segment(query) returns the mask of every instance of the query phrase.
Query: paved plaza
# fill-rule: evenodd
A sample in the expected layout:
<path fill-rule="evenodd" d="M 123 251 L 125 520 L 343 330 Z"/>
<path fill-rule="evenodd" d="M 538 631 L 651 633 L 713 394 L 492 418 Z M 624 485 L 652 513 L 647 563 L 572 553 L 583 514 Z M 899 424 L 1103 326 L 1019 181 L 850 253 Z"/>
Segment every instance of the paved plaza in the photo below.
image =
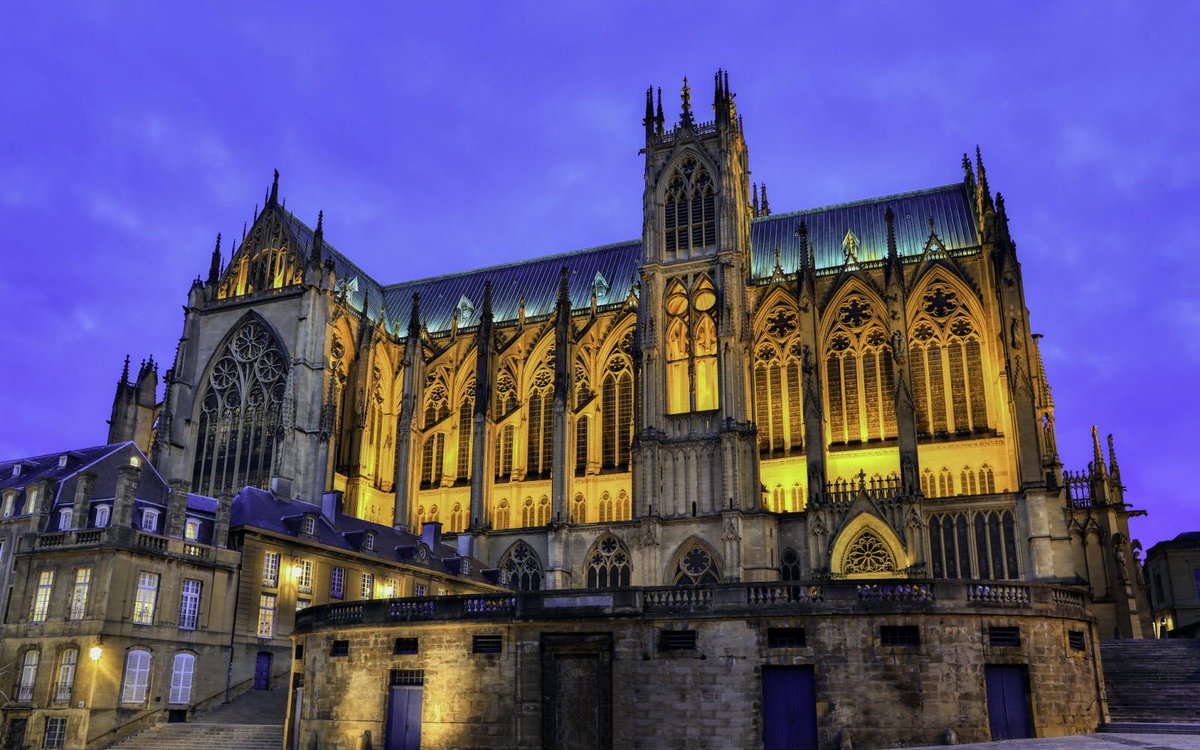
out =
<path fill-rule="evenodd" d="M 1200 725 L 1196 725 L 1196 734 L 1170 734 L 1104 733 L 1076 735 L 1060 737 L 1000 741 L 958 745 L 964 748 L 987 748 L 994 750 L 1200 750 Z M 924 748 L 908 748 L 905 750 L 945 750 L 946 745 Z"/>

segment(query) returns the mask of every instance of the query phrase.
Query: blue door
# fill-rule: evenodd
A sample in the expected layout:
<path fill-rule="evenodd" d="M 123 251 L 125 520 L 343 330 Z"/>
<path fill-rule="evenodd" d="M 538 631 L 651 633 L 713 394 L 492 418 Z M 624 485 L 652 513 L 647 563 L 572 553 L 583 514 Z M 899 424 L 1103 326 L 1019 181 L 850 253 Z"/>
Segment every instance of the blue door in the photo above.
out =
<path fill-rule="evenodd" d="M 259 652 L 256 659 L 253 688 L 257 690 L 266 690 L 270 689 L 270 676 L 272 657 L 271 653 L 267 652 Z"/>
<path fill-rule="evenodd" d="M 1022 665 L 987 665 L 985 668 L 989 722 L 992 740 L 1000 740 L 1026 738 L 1033 736 L 1029 705 L 1027 668 Z"/>
<path fill-rule="evenodd" d="M 805 666 L 764 666 L 762 670 L 763 712 L 763 733 L 765 750 L 817 750 L 817 727 L 813 667 Z"/>
<path fill-rule="evenodd" d="M 421 711 L 423 695 L 423 688 L 419 686 L 390 686 L 389 691 L 387 718 L 385 730 L 385 750 L 420 750 L 421 720 Z"/>

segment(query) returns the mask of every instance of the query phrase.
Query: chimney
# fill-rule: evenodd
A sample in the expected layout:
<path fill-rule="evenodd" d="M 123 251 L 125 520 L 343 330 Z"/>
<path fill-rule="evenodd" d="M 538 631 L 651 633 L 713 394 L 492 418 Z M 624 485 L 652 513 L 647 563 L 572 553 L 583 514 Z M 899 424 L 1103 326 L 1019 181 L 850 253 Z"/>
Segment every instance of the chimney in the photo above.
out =
<path fill-rule="evenodd" d="M 269 485 L 271 493 L 279 500 L 284 501 L 289 501 L 293 498 L 292 489 L 292 479 L 280 476 L 271 476 Z"/>
<path fill-rule="evenodd" d="M 421 536 L 422 542 L 426 544 L 435 555 L 437 554 L 441 544 L 441 538 L 442 524 L 437 521 L 430 521 L 423 524 L 421 531 Z"/>
<path fill-rule="evenodd" d="M 164 525 L 165 532 L 169 537 L 180 538 L 184 536 L 189 488 L 189 484 L 181 479 L 170 482 L 167 515 Z"/>
<path fill-rule="evenodd" d="M 469 558 L 473 556 L 474 549 L 474 539 L 472 535 L 464 532 L 457 537 L 457 552 L 460 557 L 465 558 Z"/>
<path fill-rule="evenodd" d="M 117 477 L 115 485 L 112 523 L 114 527 L 128 528 L 132 526 L 135 501 L 135 495 L 141 472 L 140 464 L 129 463 L 120 466 L 117 470 Z"/>
<path fill-rule="evenodd" d="M 217 547 L 224 548 L 228 547 L 228 540 L 230 524 L 231 508 L 234 499 L 227 495 L 217 497 L 218 504 L 215 519 L 212 544 Z"/>
<path fill-rule="evenodd" d="M 88 472 L 78 474 L 76 482 L 72 516 L 74 529 L 83 529 L 87 527 L 90 502 L 93 496 L 95 484 L 97 478 L 95 474 Z"/>
<path fill-rule="evenodd" d="M 342 514 L 343 504 L 343 493 L 340 491 L 331 491 L 323 494 L 322 499 L 322 515 L 328 520 L 331 525 L 335 524 L 337 515 Z"/>
<path fill-rule="evenodd" d="M 48 511 L 51 500 L 51 483 L 46 480 L 41 480 L 29 484 L 26 488 L 26 512 L 30 514 L 29 531 L 40 534 L 44 529 L 45 523 L 45 517 Z"/>

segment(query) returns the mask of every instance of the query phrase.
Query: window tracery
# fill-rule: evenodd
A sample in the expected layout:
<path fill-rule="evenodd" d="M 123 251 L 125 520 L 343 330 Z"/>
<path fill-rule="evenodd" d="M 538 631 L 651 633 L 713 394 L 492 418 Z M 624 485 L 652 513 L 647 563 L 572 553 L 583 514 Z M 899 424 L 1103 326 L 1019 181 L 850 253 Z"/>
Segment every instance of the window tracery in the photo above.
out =
<path fill-rule="evenodd" d="M 842 568 L 843 572 L 849 575 L 858 574 L 870 574 L 897 571 L 897 566 L 895 560 L 887 546 L 878 535 L 872 529 L 863 529 L 847 548 Z"/>
<path fill-rule="evenodd" d="M 522 511 L 522 527 L 533 527 L 536 523 L 536 513 L 534 503 L 532 497 L 526 497 L 523 504 Z"/>
<path fill-rule="evenodd" d="M 461 482 L 468 482 L 471 477 L 472 456 L 474 423 L 473 418 L 475 398 L 475 378 L 472 374 L 467 380 L 464 386 L 458 409 L 457 464 L 456 477 Z"/>
<path fill-rule="evenodd" d="M 633 428 L 633 385 L 631 361 L 625 352 L 617 350 L 609 359 L 606 365 L 602 388 L 601 422 L 602 438 L 601 442 L 603 465 L 607 468 L 628 468 Z"/>
<path fill-rule="evenodd" d="M 281 346 L 261 322 L 252 319 L 242 324 L 220 351 L 208 376 L 206 390 L 201 402 L 192 480 L 193 491 L 209 495 L 236 492 L 244 486 L 266 487 L 274 466 L 278 441 L 282 435 L 281 415 L 288 369 L 288 359 Z"/>
<path fill-rule="evenodd" d="M 594 542 L 587 556 L 587 587 L 595 589 L 626 587 L 630 585 L 631 575 L 631 565 L 628 551 L 622 542 L 611 534 L 605 533 Z"/>
<path fill-rule="evenodd" d="M 717 331 L 715 322 L 716 292 L 712 283 L 705 275 L 692 280 L 690 289 L 678 278 L 669 285 L 665 302 L 666 324 L 667 412 L 671 414 L 714 410 L 718 408 Z"/>
<path fill-rule="evenodd" d="M 535 373 L 531 390 L 528 397 L 528 428 L 526 476 L 532 478 L 548 476 L 551 472 L 552 460 L 553 414 L 553 377 L 551 369 L 541 365 Z"/>
<path fill-rule="evenodd" d="M 698 585 L 719 583 L 720 575 L 717 565 L 712 556 L 704 547 L 697 542 L 693 542 L 678 555 L 672 582 L 676 585 Z"/>
<path fill-rule="evenodd" d="M 544 496 L 539 500 L 537 515 L 537 522 L 539 526 L 544 526 L 549 525 L 551 518 L 551 505 L 548 497 Z"/>
<path fill-rule="evenodd" d="M 894 366 L 889 338 L 882 322 L 884 318 L 863 294 L 852 293 L 843 299 L 837 310 L 835 323 L 827 338 L 826 377 L 831 443 L 850 443 L 896 437 L 896 424 L 894 394 Z"/>
<path fill-rule="evenodd" d="M 921 308 L 909 326 L 913 332 L 909 348 L 918 435 L 932 435 L 952 433 L 965 434 L 988 429 L 987 402 L 983 368 L 982 344 L 978 329 L 969 310 L 959 299 L 958 293 L 946 284 L 941 282 L 932 284 L 921 298 Z"/>
<path fill-rule="evenodd" d="M 497 506 L 495 517 L 494 528 L 501 530 L 510 528 L 511 522 L 511 513 L 509 501 L 506 499 L 502 499 Z"/>
<path fill-rule="evenodd" d="M 423 490 L 440 486 L 442 481 L 445 438 L 444 433 L 438 432 L 426 438 L 422 452 L 422 469 L 420 486 Z"/>
<path fill-rule="evenodd" d="M 787 456 L 804 451 L 804 422 L 802 404 L 802 375 L 803 349 L 796 335 L 796 313 L 783 305 L 777 305 L 767 315 L 765 335 L 760 336 L 754 355 L 754 404 L 760 454 L 764 456 Z"/>
<path fill-rule="evenodd" d="M 573 501 L 571 511 L 571 518 L 572 522 L 577 524 L 586 523 L 586 502 L 585 497 L 581 494 L 577 494 Z"/>
<path fill-rule="evenodd" d="M 498 567 L 507 577 L 509 587 L 519 591 L 535 591 L 541 589 L 542 575 L 542 569 L 540 561 L 535 551 L 525 541 L 518 541 L 507 551 L 501 560 Z"/>
<path fill-rule="evenodd" d="M 436 371 L 427 376 L 425 394 L 424 429 L 429 429 L 450 415 L 449 389 L 444 374 Z"/>
<path fill-rule="evenodd" d="M 715 191 L 712 179 L 707 170 L 693 157 L 687 157 L 680 162 L 671 177 L 664 198 L 664 232 L 666 255 L 668 259 L 689 257 L 690 253 L 710 247 L 716 244 L 715 217 Z"/>
<path fill-rule="evenodd" d="M 500 428 L 496 443 L 496 481 L 506 481 L 510 479 L 513 467 L 512 463 L 513 459 L 514 432 L 515 428 L 511 423 Z"/>
<path fill-rule="evenodd" d="M 451 512 L 449 525 L 447 530 L 450 532 L 460 532 L 465 530 L 464 520 L 462 507 L 460 503 L 455 503 Z"/>
<path fill-rule="evenodd" d="M 959 578 L 970 579 L 972 574 L 969 523 L 967 513 L 937 514 L 930 517 L 928 525 L 932 574 L 934 578 Z"/>
<path fill-rule="evenodd" d="M 801 579 L 801 569 L 799 555 L 794 549 L 789 548 L 784 551 L 781 560 L 781 578 L 785 581 L 797 581 Z"/>
<path fill-rule="evenodd" d="M 1015 519 L 1011 510 L 976 513 L 974 519 L 976 542 L 976 564 L 980 579 L 1015 579 L 1019 577 L 1016 541 Z"/>

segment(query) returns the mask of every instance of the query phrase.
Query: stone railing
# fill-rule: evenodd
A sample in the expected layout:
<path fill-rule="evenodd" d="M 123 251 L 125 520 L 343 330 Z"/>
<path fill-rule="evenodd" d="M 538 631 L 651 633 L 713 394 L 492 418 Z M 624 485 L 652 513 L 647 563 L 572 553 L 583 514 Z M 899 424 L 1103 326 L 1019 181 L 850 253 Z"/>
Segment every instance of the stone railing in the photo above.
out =
<path fill-rule="evenodd" d="M 743 616 L 827 614 L 853 612 L 968 612 L 991 609 L 1089 618 L 1087 593 L 1075 588 L 1026 582 L 940 579 L 840 579 L 836 580 L 740 583 L 700 586 L 647 587 L 608 589 L 577 589 L 357 601 L 306 608 L 296 614 L 295 632 L 301 633 L 328 627 L 383 625 L 423 621 L 565 619 L 611 615 L 656 618 L 669 617 Z"/>
<path fill-rule="evenodd" d="M 201 562 L 230 562 L 235 554 L 231 551 L 226 555 L 222 555 L 223 551 L 214 546 L 125 527 L 111 527 L 61 531 L 27 536 L 22 539 L 21 548 L 25 551 L 109 546 L 146 551 L 165 556 L 181 558 Z"/>

